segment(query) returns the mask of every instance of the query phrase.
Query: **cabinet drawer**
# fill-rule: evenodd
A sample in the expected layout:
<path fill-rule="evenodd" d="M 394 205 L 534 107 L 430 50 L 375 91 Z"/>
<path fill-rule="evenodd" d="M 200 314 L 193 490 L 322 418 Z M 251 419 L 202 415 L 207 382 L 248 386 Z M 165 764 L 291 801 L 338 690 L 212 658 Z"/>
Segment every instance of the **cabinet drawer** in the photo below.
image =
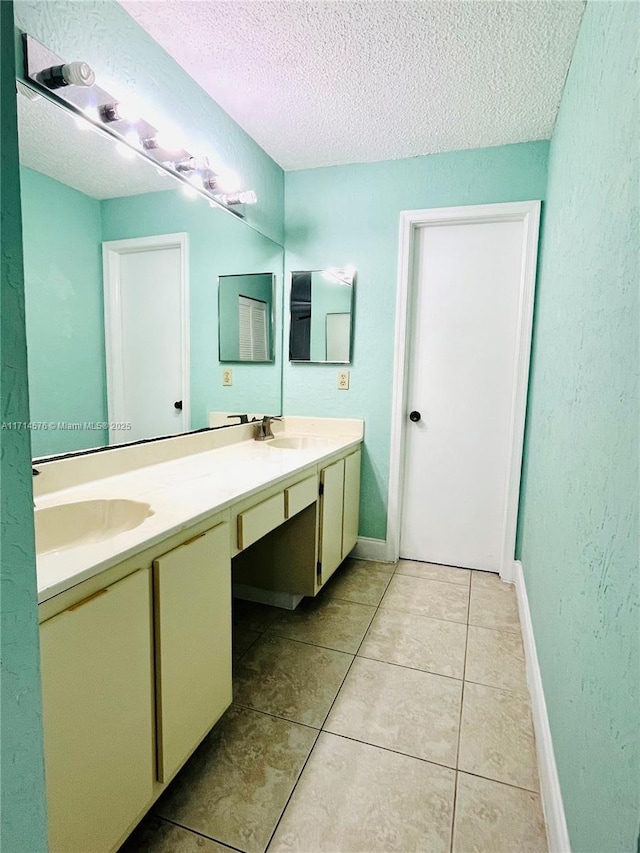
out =
<path fill-rule="evenodd" d="M 290 487 L 286 488 L 284 494 L 285 518 L 289 519 L 314 502 L 318 496 L 318 482 L 317 477 L 315 474 Z"/>
<path fill-rule="evenodd" d="M 240 550 L 245 549 L 285 521 L 284 502 L 284 492 L 279 493 L 239 514 L 237 518 L 237 545 Z"/>

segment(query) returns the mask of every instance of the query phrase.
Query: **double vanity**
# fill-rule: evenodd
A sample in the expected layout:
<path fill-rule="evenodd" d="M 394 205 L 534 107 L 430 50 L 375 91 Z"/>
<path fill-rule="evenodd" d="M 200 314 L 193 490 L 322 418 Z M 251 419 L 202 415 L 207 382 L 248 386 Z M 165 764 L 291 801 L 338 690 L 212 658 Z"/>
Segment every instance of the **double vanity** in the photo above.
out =
<path fill-rule="evenodd" d="M 100 853 L 117 849 L 231 703 L 231 594 L 293 608 L 302 596 L 315 596 L 357 542 L 363 421 L 287 417 L 274 426 L 274 438 L 256 442 L 254 423 L 209 431 L 43 463 L 34 479 L 45 750 L 50 850 Z"/>

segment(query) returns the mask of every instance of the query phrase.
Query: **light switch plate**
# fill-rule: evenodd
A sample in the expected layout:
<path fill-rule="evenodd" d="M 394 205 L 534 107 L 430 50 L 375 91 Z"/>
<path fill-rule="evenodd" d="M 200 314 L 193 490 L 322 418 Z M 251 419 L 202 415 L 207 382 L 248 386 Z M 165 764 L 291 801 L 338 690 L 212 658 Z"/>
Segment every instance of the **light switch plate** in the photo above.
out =
<path fill-rule="evenodd" d="M 224 368 L 222 374 L 222 386 L 232 386 L 233 382 L 232 373 L 232 369 L 228 368 Z"/>
<path fill-rule="evenodd" d="M 338 381 L 337 386 L 339 390 L 349 390 L 349 370 L 342 370 L 338 372 Z"/>

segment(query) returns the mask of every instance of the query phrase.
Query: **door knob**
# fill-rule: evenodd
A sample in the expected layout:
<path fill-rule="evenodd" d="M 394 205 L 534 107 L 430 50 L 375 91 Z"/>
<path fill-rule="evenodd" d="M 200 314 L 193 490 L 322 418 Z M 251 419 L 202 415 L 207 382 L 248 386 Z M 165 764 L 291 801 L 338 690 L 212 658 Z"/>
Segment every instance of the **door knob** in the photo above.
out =
<path fill-rule="evenodd" d="M 415 423 L 419 422 L 421 419 L 421 413 L 417 411 L 412 411 L 409 416 L 410 420 Z"/>
<path fill-rule="evenodd" d="M 181 399 L 180 401 L 176 401 L 174 404 L 174 408 L 177 410 L 182 410 L 183 408 L 183 403 Z"/>

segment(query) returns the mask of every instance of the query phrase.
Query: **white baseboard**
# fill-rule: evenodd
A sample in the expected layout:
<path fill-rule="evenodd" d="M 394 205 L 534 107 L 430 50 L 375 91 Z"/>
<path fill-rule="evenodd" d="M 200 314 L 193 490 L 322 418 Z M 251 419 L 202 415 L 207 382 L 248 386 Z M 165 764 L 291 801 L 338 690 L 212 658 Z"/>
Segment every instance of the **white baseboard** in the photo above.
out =
<path fill-rule="evenodd" d="M 522 565 L 518 560 L 513 563 L 513 578 L 516 590 L 525 654 L 527 678 L 531 699 L 540 781 L 540 789 L 550 853 L 571 853 L 570 843 L 562 797 L 557 770 L 549 721 L 538 659 Z"/>
<path fill-rule="evenodd" d="M 356 545 L 350 556 L 358 559 L 375 561 L 380 562 L 393 562 L 396 558 L 389 554 L 389 546 L 387 540 L 378 539 L 363 537 L 359 537 Z"/>

